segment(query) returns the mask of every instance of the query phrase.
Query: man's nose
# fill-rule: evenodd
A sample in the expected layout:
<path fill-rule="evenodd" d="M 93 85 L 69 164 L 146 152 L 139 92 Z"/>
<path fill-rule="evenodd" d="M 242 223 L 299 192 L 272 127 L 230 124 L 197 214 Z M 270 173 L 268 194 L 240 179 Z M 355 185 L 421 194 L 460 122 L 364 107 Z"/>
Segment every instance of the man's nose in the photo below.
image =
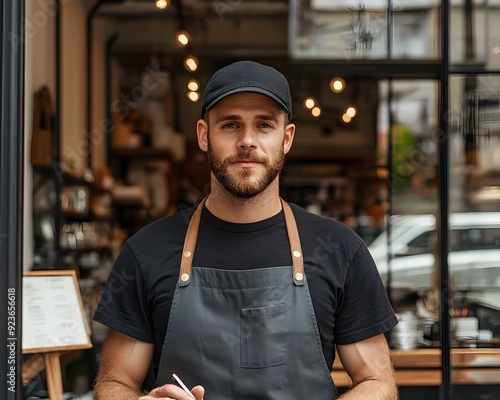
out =
<path fill-rule="evenodd" d="M 246 127 L 242 130 L 239 138 L 238 145 L 241 148 L 249 148 L 256 147 L 257 143 L 257 133 L 253 127 L 249 126 L 247 127 Z"/>

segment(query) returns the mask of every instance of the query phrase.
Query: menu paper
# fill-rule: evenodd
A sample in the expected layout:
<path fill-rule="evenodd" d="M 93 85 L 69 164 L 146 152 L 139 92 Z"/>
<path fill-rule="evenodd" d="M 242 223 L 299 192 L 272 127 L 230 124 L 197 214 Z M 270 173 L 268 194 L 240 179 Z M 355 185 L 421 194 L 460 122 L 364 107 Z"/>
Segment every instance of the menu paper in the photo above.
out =
<path fill-rule="evenodd" d="M 80 294 L 76 281 L 76 276 L 71 274 L 51 275 L 47 274 L 37 275 L 24 275 L 23 282 L 22 346 L 24 353 L 91 347 L 87 324 L 83 310 Z"/>

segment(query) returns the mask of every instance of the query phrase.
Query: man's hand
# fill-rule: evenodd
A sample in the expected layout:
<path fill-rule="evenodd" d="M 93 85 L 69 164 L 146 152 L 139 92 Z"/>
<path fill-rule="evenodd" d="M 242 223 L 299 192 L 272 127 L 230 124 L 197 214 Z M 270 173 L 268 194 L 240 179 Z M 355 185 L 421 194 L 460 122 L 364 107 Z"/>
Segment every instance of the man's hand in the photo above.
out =
<path fill-rule="evenodd" d="M 167 384 L 160 387 L 154 389 L 147 395 L 139 398 L 139 400 L 151 400 L 155 399 L 172 400 L 192 400 L 193 398 L 181 388 L 176 385 L 172 384 Z M 205 389 L 201 386 L 194 386 L 191 391 L 195 397 L 196 400 L 202 400 L 205 393 Z"/>

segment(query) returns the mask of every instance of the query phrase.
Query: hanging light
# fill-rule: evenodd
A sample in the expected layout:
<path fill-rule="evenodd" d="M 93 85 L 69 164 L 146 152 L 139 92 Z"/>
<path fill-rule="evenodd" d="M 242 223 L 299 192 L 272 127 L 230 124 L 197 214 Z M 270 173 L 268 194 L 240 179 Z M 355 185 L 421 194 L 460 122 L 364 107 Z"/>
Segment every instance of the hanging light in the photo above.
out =
<path fill-rule="evenodd" d="M 321 108 L 317 106 L 316 106 L 312 108 L 311 113 L 313 117 L 319 117 L 321 113 Z"/>
<path fill-rule="evenodd" d="M 344 79 L 339 77 L 334 77 L 330 82 L 330 90 L 334 93 L 340 93 L 344 91 L 346 84 Z"/>
<path fill-rule="evenodd" d="M 185 69 L 189 71 L 189 72 L 193 72 L 197 70 L 198 68 L 199 63 L 198 59 L 194 56 L 192 55 L 188 55 L 184 60 L 184 65 Z"/>
<path fill-rule="evenodd" d="M 348 113 L 344 113 L 342 116 L 342 121 L 345 123 L 350 123 L 352 118 L 348 115 L 346 114 Z"/>
<path fill-rule="evenodd" d="M 316 104 L 316 100 L 312 97 L 306 97 L 308 98 L 304 99 L 303 104 L 306 109 L 310 109 L 310 110 L 314 108 Z"/>
<path fill-rule="evenodd" d="M 192 78 L 188 81 L 187 86 L 188 90 L 187 95 L 188 99 L 193 102 L 197 102 L 199 100 L 200 96 L 198 92 L 199 87 L 200 87 L 199 83 L 196 79 Z"/>
<path fill-rule="evenodd" d="M 350 106 L 346 109 L 345 114 L 351 118 L 354 118 L 356 116 L 357 112 L 357 111 L 356 107 L 352 106 Z"/>
<path fill-rule="evenodd" d="M 188 82 L 187 86 L 188 90 L 194 92 L 198 91 L 199 87 L 200 87 L 199 82 L 195 79 L 190 79 Z"/>
<path fill-rule="evenodd" d="M 156 0 L 156 6 L 157 8 L 162 10 L 167 8 L 170 5 L 168 0 Z"/>
<path fill-rule="evenodd" d="M 194 91 L 189 91 L 187 94 L 188 99 L 193 102 L 197 102 L 199 100 L 200 96 L 198 92 Z"/>
<path fill-rule="evenodd" d="M 183 30 L 180 30 L 176 35 L 176 40 L 177 44 L 181 47 L 183 47 L 187 46 L 190 40 L 190 36 L 189 33 Z"/>

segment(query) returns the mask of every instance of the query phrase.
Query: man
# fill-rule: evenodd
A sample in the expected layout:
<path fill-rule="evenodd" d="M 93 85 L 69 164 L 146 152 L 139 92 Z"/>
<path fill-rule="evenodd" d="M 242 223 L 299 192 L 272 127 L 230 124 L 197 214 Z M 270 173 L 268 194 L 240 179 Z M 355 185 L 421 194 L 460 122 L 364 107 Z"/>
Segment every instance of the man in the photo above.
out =
<path fill-rule="evenodd" d="M 175 372 L 186 384 L 197 400 L 248 399 L 335 399 L 336 390 L 330 374 L 336 350 L 354 385 L 342 399 L 397 399 L 397 394 L 387 344 L 383 335 L 397 323 L 375 266 L 363 242 L 350 229 L 335 221 L 314 215 L 295 205 L 290 206 L 279 198 L 279 176 L 295 135 L 295 125 L 291 123 L 292 103 L 287 80 L 276 69 L 246 61 L 232 64 L 216 72 L 207 85 L 203 100 L 201 118 L 196 125 L 199 148 L 207 152 L 211 174 L 211 192 L 199 206 L 153 223 L 128 240 L 116 262 L 94 318 L 111 328 L 104 346 L 95 391 L 95 399 L 193 399 L 170 379 Z M 140 386 L 152 362 L 156 388 L 147 394 L 141 394 Z"/>

